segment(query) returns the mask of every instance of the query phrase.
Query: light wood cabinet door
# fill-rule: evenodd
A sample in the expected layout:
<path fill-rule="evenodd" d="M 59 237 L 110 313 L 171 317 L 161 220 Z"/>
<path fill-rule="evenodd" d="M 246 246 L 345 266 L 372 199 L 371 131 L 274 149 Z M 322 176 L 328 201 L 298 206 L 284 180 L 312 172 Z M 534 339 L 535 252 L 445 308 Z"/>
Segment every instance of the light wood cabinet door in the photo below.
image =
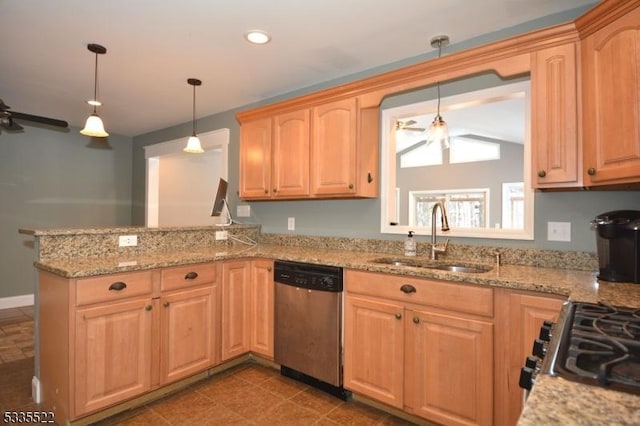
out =
<path fill-rule="evenodd" d="M 272 171 L 272 195 L 276 198 L 287 198 L 305 196 L 309 195 L 309 161 L 310 121 L 308 108 L 279 115 L 274 118 L 273 154 Z"/>
<path fill-rule="evenodd" d="M 551 295 L 547 296 L 523 292 L 505 290 L 499 293 L 498 309 L 502 315 L 499 319 L 500 329 L 499 350 L 496 356 L 496 410 L 497 424 L 506 425 L 515 425 L 521 413 L 524 391 L 519 385 L 520 372 L 525 362 L 526 357 L 532 354 L 533 341 L 539 336 L 541 326 L 545 320 L 556 321 L 565 298 Z"/>
<path fill-rule="evenodd" d="M 601 185 L 632 182 L 640 182 L 640 8 L 636 8 L 582 40 L 583 119 L 584 139 L 584 180 L 587 185 Z"/>
<path fill-rule="evenodd" d="M 532 169 L 534 186 L 538 188 L 582 186 L 581 161 L 581 152 L 578 139 L 578 131 L 576 43 L 569 44 L 552 47 L 532 53 L 531 79 L 532 97 L 532 141 L 533 165 Z"/>
<path fill-rule="evenodd" d="M 459 317 L 455 315 L 412 310 L 407 310 L 405 316 L 406 335 L 405 356 L 405 403 L 407 410 L 413 414 L 447 425 L 491 425 L 493 421 L 493 324 L 490 322 Z"/>
<path fill-rule="evenodd" d="M 266 118 L 245 123 L 241 126 L 240 133 L 239 194 L 240 198 L 245 198 L 260 199 L 269 198 L 271 194 L 272 180 L 271 174 L 272 166 L 272 118 Z"/>
<path fill-rule="evenodd" d="M 249 306 L 251 270 L 250 262 L 241 260 L 224 262 L 222 266 L 223 281 L 222 286 L 222 329 L 221 333 L 222 347 L 221 357 L 223 361 L 242 355 L 250 351 L 250 315 Z"/>
<path fill-rule="evenodd" d="M 72 411 L 76 417 L 122 401 L 150 390 L 151 371 L 152 329 L 155 312 L 151 299 L 145 298 L 94 306 L 77 310 L 75 318 L 75 368 L 74 381 L 75 407 Z"/>
<path fill-rule="evenodd" d="M 402 409 L 404 400 L 403 395 L 404 371 L 404 324 L 403 320 L 404 310 L 402 305 L 346 295 L 345 300 L 345 307 L 344 330 L 345 334 L 344 353 L 344 387 L 358 393 L 394 407 Z"/>
<path fill-rule="evenodd" d="M 273 269 L 273 261 L 269 260 L 252 260 L 251 265 L 250 300 L 250 315 L 251 319 L 250 336 L 250 348 L 251 352 L 259 354 L 273 360 L 274 352 L 274 292 Z"/>
<path fill-rule="evenodd" d="M 357 117 L 357 106 L 355 97 L 325 104 L 312 109 L 312 124 L 313 134 L 311 144 L 311 170 L 312 194 L 317 195 L 350 195 L 356 193 Z"/>
<path fill-rule="evenodd" d="M 215 321 L 215 308 L 214 297 L 216 286 L 208 286 L 191 290 L 181 291 L 162 296 L 160 300 L 161 333 L 160 338 L 161 350 L 160 354 L 161 384 L 169 383 L 196 373 L 205 369 L 216 363 L 214 348 L 216 334 Z"/>

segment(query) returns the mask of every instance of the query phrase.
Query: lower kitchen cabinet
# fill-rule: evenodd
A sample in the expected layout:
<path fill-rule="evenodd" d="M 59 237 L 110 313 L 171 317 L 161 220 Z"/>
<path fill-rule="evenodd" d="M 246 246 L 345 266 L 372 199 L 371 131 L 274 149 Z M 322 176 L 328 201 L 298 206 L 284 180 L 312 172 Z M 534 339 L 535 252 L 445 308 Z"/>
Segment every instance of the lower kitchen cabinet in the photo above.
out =
<path fill-rule="evenodd" d="M 75 324 L 76 337 L 73 355 L 75 359 L 74 387 L 76 414 L 88 413 L 143 393 L 151 389 L 152 329 L 154 321 L 153 303 L 150 297 L 117 303 L 109 303 L 77 310 Z M 43 376 L 43 387 L 47 384 Z"/>
<path fill-rule="evenodd" d="M 273 260 L 251 260 L 250 300 L 250 351 L 258 354 L 269 359 L 273 359 L 274 355 L 274 285 Z"/>
<path fill-rule="evenodd" d="M 345 308 L 344 385 L 349 389 L 396 408 L 403 408 L 404 364 L 404 323 L 402 319 L 405 310 L 401 304 L 352 296 L 348 294 L 345 298 Z"/>
<path fill-rule="evenodd" d="M 496 293 L 497 314 L 496 321 L 499 326 L 499 337 L 497 345 L 500 349 L 496 353 L 495 363 L 496 373 L 496 402 L 495 406 L 496 424 L 503 425 L 515 425 L 523 408 L 524 390 L 519 387 L 520 372 L 527 356 L 531 355 L 534 340 L 539 337 L 540 329 L 545 320 L 556 321 L 566 297 L 505 289 L 499 289 Z"/>
<path fill-rule="evenodd" d="M 212 329 L 218 310 L 216 303 L 220 299 L 216 294 L 218 289 L 217 284 L 213 290 L 209 287 L 178 291 L 160 298 L 161 334 L 160 340 L 162 347 L 160 362 L 160 384 L 170 383 L 182 378 L 187 377 L 219 362 L 219 351 L 213 349 L 220 347 L 217 342 L 218 332 L 212 333 Z"/>
<path fill-rule="evenodd" d="M 493 323 L 488 321 L 466 318 L 450 313 L 445 314 L 418 310 L 405 311 L 405 328 L 406 332 L 405 347 L 405 409 L 412 414 L 444 424 L 458 425 L 475 424 L 492 425 L 493 405 Z"/>
<path fill-rule="evenodd" d="M 257 260 L 242 260 L 226 261 L 222 265 L 222 360 L 225 361 L 250 352 L 256 353 L 273 360 L 273 325 L 274 311 L 273 260 Z"/>
<path fill-rule="evenodd" d="M 75 420 L 98 410 L 114 405 L 207 369 L 219 362 L 219 287 L 216 281 L 216 263 L 198 264 L 76 279 L 68 279 L 43 271 L 39 272 L 39 300 L 40 382 L 43 408 L 54 411 L 58 422 Z"/>
<path fill-rule="evenodd" d="M 344 370 L 344 384 L 347 389 L 412 414 L 446 425 L 491 425 L 493 421 L 493 355 L 494 335 L 493 312 L 493 289 L 476 286 L 399 276 L 353 271 L 346 271 Z"/>

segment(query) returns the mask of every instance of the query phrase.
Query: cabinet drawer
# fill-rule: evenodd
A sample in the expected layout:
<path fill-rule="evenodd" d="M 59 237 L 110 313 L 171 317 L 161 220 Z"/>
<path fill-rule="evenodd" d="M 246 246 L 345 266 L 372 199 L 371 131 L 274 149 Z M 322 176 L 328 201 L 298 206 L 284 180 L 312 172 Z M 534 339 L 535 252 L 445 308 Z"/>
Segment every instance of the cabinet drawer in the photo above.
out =
<path fill-rule="evenodd" d="M 118 300 L 135 296 L 140 296 L 151 295 L 152 291 L 152 271 L 138 272 L 100 276 L 88 278 L 78 279 L 76 283 L 76 305 L 83 305 L 100 302 Z"/>
<path fill-rule="evenodd" d="M 201 285 L 207 283 L 211 283 L 216 281 L 216 263 L 200 263 L 161 269 L 161 291 L 177 290 Z"/>
<path fill-rule="evenodd" d="M 396 300 L 402 302 L 429 306 L 489 317 L 493 317 L 493 289 L 467 284 L 386 274 L 347 270 L 346 275 L 346 291 L 380 298 Z M 415 287 L 415 292 L 405 293 L 400 289 L 405 285 Z"/>

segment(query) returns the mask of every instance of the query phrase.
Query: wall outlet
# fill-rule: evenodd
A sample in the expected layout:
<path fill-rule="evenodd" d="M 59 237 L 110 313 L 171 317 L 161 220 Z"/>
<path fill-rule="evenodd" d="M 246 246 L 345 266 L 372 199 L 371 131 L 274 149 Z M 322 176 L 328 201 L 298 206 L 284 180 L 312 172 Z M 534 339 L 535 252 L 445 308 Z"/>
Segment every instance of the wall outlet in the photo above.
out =
<path fill-rule="evenodd" d="M 571 222 L 548 222 L 548 241 L 552 241 L 571 242 Z"/>
<path fill-rule="evenodd" d="M 124 247 L 137 246 L 137 235 L 127 235 L 123 236 L 119 236 L 119 247 Z"/>
<path fill-rule="evenodd" d="M 250 217 L 251 212 L 250 211 L 250 205 L 238 205 L 237 208 L 237 216 L 240 217 Z"/>
<path fill-rule="evenodd" d="M 215 234 L 215 239 L 218 240 L 227 240 L 228 238 L 228 231 L 216 231 Z"/>
<path fill-rule="evenodd" d="M 288 230 L 292 231 L 295 230 L 295 217 L 289 217 L 288 220 Z"/>

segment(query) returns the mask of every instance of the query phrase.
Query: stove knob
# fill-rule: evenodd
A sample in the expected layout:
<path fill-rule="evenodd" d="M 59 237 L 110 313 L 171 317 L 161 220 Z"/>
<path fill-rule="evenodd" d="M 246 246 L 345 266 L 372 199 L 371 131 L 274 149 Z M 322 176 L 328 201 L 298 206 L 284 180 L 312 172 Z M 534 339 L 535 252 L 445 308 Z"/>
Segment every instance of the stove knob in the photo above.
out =
<path fill-rule="evenodd" d="M 549 342 L 551 339 L 552 335 L 551 330 L 551 326 L 545 324 L 541 327 L 539 337 L 541 340 Z"/>
<path fill-rule="evenodd" d="M 532 368 L 526 367 L 522 367 L 520 374 L 519 383 L 520 387 L 527 390 L 531 390 L 532 386 L 535 381 L 535 372 Z"/>
<path fill-rule="evenodd" d="M 547 350 L 546 345 L 544 341 L 540 339 L 536 339 L 534 342 L 532 351 L 533 355 L 534 355 L 542 359 L 545 357 Z"/>
<path fill-rule="evenodd" d="M 544 320 L 543 322 L 543 326 L 545 326 L 551 328 L 554 324 L 553 322 L 548 320 Z"/>
<path fill-rule="evenodd" d="M 529 368 L 537 371 L 539 369 L 538 365 L 537 358 L 536 358 L 532 356 L 528 356 L 525 362 L 525 367 L 527 367 Z"/>

